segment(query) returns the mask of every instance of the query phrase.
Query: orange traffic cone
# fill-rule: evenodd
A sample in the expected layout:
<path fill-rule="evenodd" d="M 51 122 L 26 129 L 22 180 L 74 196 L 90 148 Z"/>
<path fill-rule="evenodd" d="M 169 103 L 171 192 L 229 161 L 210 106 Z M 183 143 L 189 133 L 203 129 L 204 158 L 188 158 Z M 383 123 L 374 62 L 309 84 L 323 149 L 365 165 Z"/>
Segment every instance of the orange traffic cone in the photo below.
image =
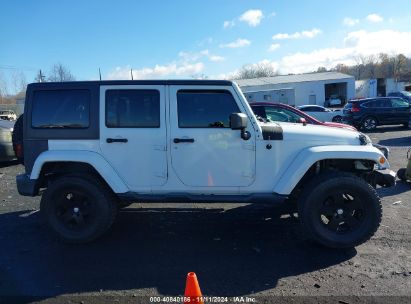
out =
<path fill-rule="evenodd" d="M 185 299 L 185 303 L 191 303 L 204 304 L 202 297 L 202 295 L 196 274 L 193 272 L 189 272 L 187 275 L 185 291 L 184 295 Z"/>

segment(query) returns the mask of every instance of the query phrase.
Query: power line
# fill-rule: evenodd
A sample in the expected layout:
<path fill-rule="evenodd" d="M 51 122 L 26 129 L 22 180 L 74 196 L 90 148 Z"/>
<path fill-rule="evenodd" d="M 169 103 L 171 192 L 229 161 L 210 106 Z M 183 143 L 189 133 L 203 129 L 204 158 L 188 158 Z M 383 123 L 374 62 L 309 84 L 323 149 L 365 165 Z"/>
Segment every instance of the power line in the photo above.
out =
<path fill-rule="evenodd" d="M 11 70 L 20 70 L 33 71 L 37 71 L 38 69 L 39 68 L 35 68 L 26 66 L 22 66 L 18 67 L 20 66 L 6 65 L 0 65 L 0 69 Z"/>

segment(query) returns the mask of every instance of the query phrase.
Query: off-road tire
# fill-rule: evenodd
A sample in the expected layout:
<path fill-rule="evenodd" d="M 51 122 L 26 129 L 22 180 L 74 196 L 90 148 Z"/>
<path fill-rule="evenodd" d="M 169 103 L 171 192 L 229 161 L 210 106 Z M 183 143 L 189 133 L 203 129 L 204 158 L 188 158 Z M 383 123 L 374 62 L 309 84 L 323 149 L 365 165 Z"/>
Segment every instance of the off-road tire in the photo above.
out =
<path fill-rule="evenodd" d="M 371 238 L 377 230 L 380 224 L 382 216 L 382 208 L 380 199 L 374 188 L 362 179 L 352 174 L 340 172 L 326 172 L 317 176 L 307 183 L 301 193 L 298 208 L 303 229 L 311 239 L 325 246 L 335 248 L 352 248 L 365 242 Z M 323 208 L 334 208 L 327 205 L 333 196 L 338 197 L 343 197 L 342 202 L 343 208 L 335 209 L 339 211 L 346 208 L 344 216 L 347 216 L 347 222 L 340 218 L 335 219 L 336 216 L 340 217 L 337 212 L 332 214 L 331 219 L 328 223 L 324 223 L 324 213 Z M 343 232 L 330 229 L 333 220 L 340 222 L 336 229 L 342 229 L 344 225 L 349 226 L 349 222 L 355 222 L 357 226 L 353 225 L 354 227 L 350 230 Z M 350 204 L 361 204 L 359 208 L 350 212 Z M 345 199 L 350 197 L 355 200 Z M 351 219 L 349 214 L 354 214 Z M 341 196 L 337 194 L 342 192 Z M 359 217 L 358 220 L 353 217 Z M 330 205 L 334 205 L 335 201 Z"/>
<path fill-rule="evenodd" d="M 375 117 L 371 116 L 368 116 L 364 118 L 361 123 L 361 129 L 365 130 L 366 131 L 371 131 L 375 130 L 378 125 L 378 121 Z"/>
<path fill-rule="evenodd" d="M 14 153 L 16 154 L 16 157 L 19 162 L 23 163 L 24 160 L 23 157 L 18 157 L 16 153 L 16 145 L 19 144 L 23 145 L 23 122 L 24 116 L 23 114 L 19 116 L 19 117 L 15 122 L 12 134 L 12 141 Z"/>
<path fill-rule="evenodd" d="M 85 243 L 93 241 L 105 233 L 112 225 L 118 212 L 118 205 L 116 197 L 108 187 L 94 176 L 85 174 L 81 175 L 67 174 L 69 175 L 63 175 L 51 181 L 47 189 L 43 194 L 40 205 L 41 214 L 44 220 L 51 228 L 54 233 L 62 240 L 69 243 Z M 74 218 L 74 212 L 70 216 L 69 211 L 74 208 L 62 206 L 65 205 L 78 205 L 79 213 L 83 212 L 82 217 L 84 225 L 77 227 L 78 223 Z M 83 194 L 84 199 L 73 198 L 76 197 L 82 197 Z M 67 197 L 72 196 L 73 201 Z M 66 224 L 65 221 L 71 221 Z"/>

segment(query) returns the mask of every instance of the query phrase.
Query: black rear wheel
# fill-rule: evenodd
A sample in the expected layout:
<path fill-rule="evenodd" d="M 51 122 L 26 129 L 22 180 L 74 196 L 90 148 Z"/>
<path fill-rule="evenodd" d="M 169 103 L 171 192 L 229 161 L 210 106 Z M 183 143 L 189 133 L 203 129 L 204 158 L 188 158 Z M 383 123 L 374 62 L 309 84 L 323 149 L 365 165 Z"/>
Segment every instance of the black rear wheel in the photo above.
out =
<path fill-rule="evenodd" d="M 329 247 L 340 248 L 345 248 L 354 247 L 368 240 L 375 232 L 378 228 L 381 221 L 382 213 L 382 209 L 380 199 L 374 189 L 362 179 L 350 174 L 344 173 L 336 172 L 322 174 L 313 179 L 304 189 L 301 195 L 301 200 L 299 206 L 299 213 L 303 226 L 311 238 L 319 243 Z"/>
<path fill-rule="evenodd" d="M 91 178 L 67 175 L 60 177 L 51 183 L 51 184 L 43 195 L 40 207 L 43 217 L 58 237 L 67 242 L 76 243 L 84 243 L 92 241 L 99 237 L 110 228 L 115 218 L 117 211 L 117 205 L 114 196 L 108 188 L 98 181 Z"/>

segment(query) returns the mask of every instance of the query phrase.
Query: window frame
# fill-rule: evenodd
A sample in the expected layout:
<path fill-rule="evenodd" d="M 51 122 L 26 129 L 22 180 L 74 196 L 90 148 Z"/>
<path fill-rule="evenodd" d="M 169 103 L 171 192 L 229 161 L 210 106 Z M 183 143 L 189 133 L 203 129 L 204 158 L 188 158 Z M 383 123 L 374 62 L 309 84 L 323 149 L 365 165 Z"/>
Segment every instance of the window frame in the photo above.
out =
<path fill-rule="evenodd" d="M 106 128 L 111 129 L 156 129 L 161 128 L 161 94 L 160 90 L 152 88 L 148 89 L 138 88 L 127 88 L 121 89 L 117 88 L 109 89 L 109 88 L 105 90 L 104 95 L 104 124 Z M 107 93 L 111 91 L 154 91 L 158 93 L 158 126 L 109 126 L 107 123 L 107 112 L 108 114 L 107 107 L 108 102 Z"/>

